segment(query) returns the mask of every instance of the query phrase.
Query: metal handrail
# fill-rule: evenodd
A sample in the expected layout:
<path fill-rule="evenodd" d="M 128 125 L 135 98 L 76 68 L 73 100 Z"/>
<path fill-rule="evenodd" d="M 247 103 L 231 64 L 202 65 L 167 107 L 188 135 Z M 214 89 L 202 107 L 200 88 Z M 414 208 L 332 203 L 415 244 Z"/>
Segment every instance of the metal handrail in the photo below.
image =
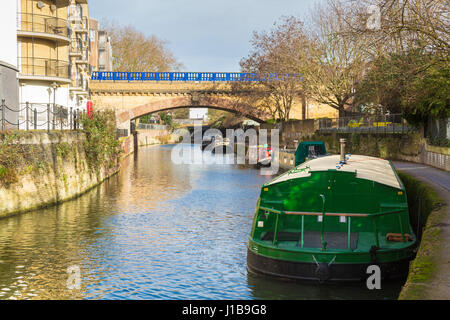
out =
<path fill-rule="evenodd" d="M 11 108 L 6 105 L 3 98 L 0 104 L 0 130 L 4 130 L 10 127 L 17 127 L 18 131 L 25 123 L 25 130 L 35 129 L 34 130 L 46 128 L 48 131 L 57 129 L 64 130 L 76 130 L 82 127 L 79 120 L 81 116 L 80 110 L 69 109 L 64 106 L 56 104 L 40 103 L 24 103 L 20 104 L 18 109 Z M 18 113 L 17 121 L 12 122 L 8 120 L 6 112 L 11 113 Z M 37 115 L 44 115 L 45 119 L 39 119 Z M 83 114 L 86 112 L 83 109 Z"/>
<path fill-rule="evenodd" d="M 358 133 L 375 133 L 382 134 L 399 133 L 401 134 L 416 131 L 416 128 L 407 123 L 402 114 L 372 114 L 362 113 L 355 115 L 346 117 L 334 118 L 327 118 L 317 119 L 318 130 L 322 132 Z"/>
<path fill-rule="evenodd" d="M 48 15 L 35 14 L 29 13 L 17 13 L 17 30 L 21 31 L 45 33 L 57 35 L 67 37 L 69 37 L 70 33 L 68 25 L 67 20 Z"/>
<path fill-rule="evenodd" d="M 397 210 L 383 212 L 367 214 L 363 213 L 335 213 L 327 212 L 326 211 L 325 216 L 335 216 L 356 217 L 370 217 L 396 213 L 397 213 L 402 211 L 406 209 L 401 209 Z M 263 210 L 276 213 L 278 214 L 295 215 L 305 215 L 322 216 L 324 212 L 303 212 L 278 210 L 271 208 L 260 206 L 260 209 Z"/>
<path fill-rule="evenodd" d="M 323 236 L 324 228 L 325 216 L 339 216 L 348 217 L 348 249 L 351 250 L 350 242 L 351 222 L 351 217 L 374 218 L 374 233 L 376 241 L 376 246 L 379 247 L 379 243 L 378 232 L 376 224 L 376 217 L 392 214 L 399 214 L 407 208 L 398 209 L 376 213 L 367 214 L 359 213 L 327 213 L 324 209 L 324 205 L 325 199 L 323 198 L 323 212 L 308 212 L 286 211 L 260 206 L 259 209 L 268 212 L 272 212 L 277 214 L 276 218 L 273 242 L 272 241 L 273 245 L 277 246 L 278 223 L 280 215 L 298 215 L 302 216 L 301 237 L 300 241 L 302 249 L 304 243 L 303 239 L 304 221 L 304 216 L 312 215 L 315 216 L 322 216 L 322 225 L 321 236 L 322 250 L 325 251 L 326 249 L 326 243 Z M 400 215 L 398 215 L 403 242 L 406 242 L 406 240 Z"/>

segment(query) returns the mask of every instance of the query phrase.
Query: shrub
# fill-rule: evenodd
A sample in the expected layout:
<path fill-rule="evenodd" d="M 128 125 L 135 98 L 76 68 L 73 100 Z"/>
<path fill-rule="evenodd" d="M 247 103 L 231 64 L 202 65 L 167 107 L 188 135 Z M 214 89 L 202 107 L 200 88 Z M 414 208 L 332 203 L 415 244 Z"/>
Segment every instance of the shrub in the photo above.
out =
<path fill-rule="evenodd" d="M 90 118 L 86 115 L 83 115 L 81 119 L 82 128 L 86 136 L 86 139 L 84 145 L 87 161 L 89 166 L 98 170 L 102 167 L 111 168 L 115 165 L 115 159 L 120 155 L 120 145 L 118 140 L 116 140 L 116 129 L 115 112 L 112 110 L 104 110 L 106 111 L 94 112 Z"/>

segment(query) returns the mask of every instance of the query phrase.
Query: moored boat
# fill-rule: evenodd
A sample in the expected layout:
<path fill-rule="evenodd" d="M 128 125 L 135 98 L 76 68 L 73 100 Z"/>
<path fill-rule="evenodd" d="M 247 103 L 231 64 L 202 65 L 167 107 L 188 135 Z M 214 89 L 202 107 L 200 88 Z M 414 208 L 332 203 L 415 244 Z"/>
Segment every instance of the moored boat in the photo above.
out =
<path fill-rule="evenodd" d="M 250 164 L 254 164 L 258 166 L 270 166 L 272 161 L 273 156 L 273 152 L 272 148 L 267 145 L 269 144 L 265 144 L 263 145 L 249 146 L 246 156 L 246 161 Z"/>
<path fill-rule="evenodd" d="M 308 160 L 309 160 L 328 155 L 326 151 L 326 147 L 324 141 L 304 141 L 299 144 L 295 152 L 295 167 Z"/>
<path fill-rule="evenodd" d="M 395 278 L 404 276 L 408 273 L 409 262 L 414 254 L 416 239 L 410 225 L 408 207 L 405 189 L 395 170 L 389 161 L 373 157 L 358 155 L 332 155 L 307 161 L 263 185 L 257 205 L 248 246 L 247 264 L 249 271 L 286 278 L 325 281 L 361 281 L 368 277 L 367 268 L 371 265 L 379 265 L 382 278 Z"/>
<path fill-rule="evenodd" d="M 213 147 L 211 151 L 213 153 L 217 153 L 218 150 L 220 150 L 219 152 L 222 154 L 229 153 L 233 153 L 233 146 L 231 143 L 229 138 L 216 137 L 213 141 Z"/>

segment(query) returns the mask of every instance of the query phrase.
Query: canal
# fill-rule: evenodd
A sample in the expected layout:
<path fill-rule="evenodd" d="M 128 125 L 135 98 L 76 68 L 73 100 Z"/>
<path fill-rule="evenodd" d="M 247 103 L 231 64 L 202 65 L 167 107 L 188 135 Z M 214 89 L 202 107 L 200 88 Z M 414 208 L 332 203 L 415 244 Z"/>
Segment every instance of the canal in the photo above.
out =
<path fill-rule="evenodd" d="M 257 169 L 232 164 L 178 165 L 171 162 L 172 146 L 155 146 L 141 149 L 126 160 L 120 173 L 81 197 L 57 206 L 0 220 L 0 299 L 396 299 L 401 289 L 402 282 L 382 282 L 382 290 L 368 290 L 364 284 L 348 285 L 324 285 L 295 283 L 248 274 L 246 268 L 246 245 L 261 184 L 269 180 L 271 176 L 262 176 Z M 68 280 L 72 275 L 68 270 L 80 270 L 81 281 L 80 288 L 68 289 Z M 184 145 L 188 149 L 201 147 Z"/>

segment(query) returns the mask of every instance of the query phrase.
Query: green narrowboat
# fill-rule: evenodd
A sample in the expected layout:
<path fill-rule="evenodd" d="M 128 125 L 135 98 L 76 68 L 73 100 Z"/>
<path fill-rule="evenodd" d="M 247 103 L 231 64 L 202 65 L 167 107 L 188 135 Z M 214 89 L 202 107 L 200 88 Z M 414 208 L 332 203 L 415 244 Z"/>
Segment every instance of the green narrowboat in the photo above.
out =
<path fill-rule="evenodd" d="M 327 155 L 325 143 L 322 141 L 304 141 L 299 144 L 295 152 L 295 166 L 299 165 L 307 160 L 310 160 L 323 156 Z"/>
<path fill-rule="evenodd" d="M 331 155 L 307 161 L 263 185 L 257 205 L 248 245 L 247 265 L 250 272 L 300 280 L 337 281 L 364 281 L 369 275 L 367 269 L 369 265 L 379 265 L 382 279 L 403 277 L 407 274 L 410 261 L 415 253 L 416 238 L 410 226 L 409 214 L 405 189 L 395 170 L 389 161 L 373 157 L 358 155 Z"/>

